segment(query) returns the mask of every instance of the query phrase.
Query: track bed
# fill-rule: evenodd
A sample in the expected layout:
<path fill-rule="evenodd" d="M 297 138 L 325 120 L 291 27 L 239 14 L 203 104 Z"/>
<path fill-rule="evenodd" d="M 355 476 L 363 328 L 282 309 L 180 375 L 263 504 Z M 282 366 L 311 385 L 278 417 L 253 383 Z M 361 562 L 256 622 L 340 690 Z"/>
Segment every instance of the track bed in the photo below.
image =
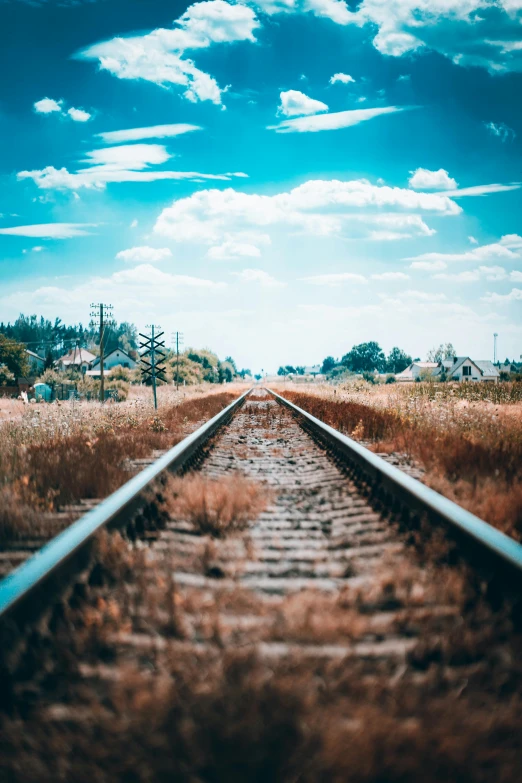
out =
<path fill-rule="evenodd" d="M 445 545 L 435 536 L 422 553 L 390 518 L 300 426 L 293 416 L 270 396 L 257 393 L 206 446 L 197 469 L 210 481 L 240 474 L 262 484 L 268 505 L 244 531 L 220 538 L 202 534 L 194 524 L 170 513 L 162 529 L 133 544 L 117 536 L 104 536 L 99 545 L 98 564 L 79 601 L 54 622 L 40 660 L 14 687 L 2 755 L 6 779 L 15 781 L 216 780 L 352 781 L 518 780 L 520 768 L 521 674 L 520 641 L 509 605 L 492 610 L 482 596 L 484 588 L 466 567 L 440 564 Z M 168 509 L 169 483 L 162 491 Z"/>

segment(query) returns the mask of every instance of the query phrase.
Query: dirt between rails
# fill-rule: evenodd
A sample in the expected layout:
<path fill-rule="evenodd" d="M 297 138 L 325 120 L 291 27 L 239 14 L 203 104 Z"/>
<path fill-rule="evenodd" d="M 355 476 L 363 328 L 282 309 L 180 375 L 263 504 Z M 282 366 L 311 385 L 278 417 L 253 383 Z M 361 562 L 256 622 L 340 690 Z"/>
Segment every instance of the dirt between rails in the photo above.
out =
<path fill-rule="evenodd" d="M 353 483 L 274 400 L 256 393 L 209 446 L 198 475 L 170 481 L 161 491 L 160 510 L 170 516 L 165 528 L 144 543 L 132 544 L 116 534 L 99 538 L 97 577 L 78 606 L 67 610 L 38 654 L 39 663 L 25 680 L 14 682 L 11 711 L 3 717 L 0 735 L 0 780 L 29 782 L 182 781 L 349 781 L 375 783 L 433 781 L 519 781 L 522 758 L 521 641 L 510 606 L 491 608 L 484 597 L 484 586 L 463 566 L 444 565 L 448 549 L 441 535 L 433 534 L 424 548 L 410 546 L 409 537 L 372 508 Z"/>

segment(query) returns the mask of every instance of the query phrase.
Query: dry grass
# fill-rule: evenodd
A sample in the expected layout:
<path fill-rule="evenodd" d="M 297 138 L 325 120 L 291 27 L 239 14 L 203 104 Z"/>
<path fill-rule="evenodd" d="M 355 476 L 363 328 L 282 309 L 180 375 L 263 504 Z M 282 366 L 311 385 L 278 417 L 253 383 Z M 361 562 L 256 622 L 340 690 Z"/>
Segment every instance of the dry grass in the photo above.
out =
<path fill-rule="evenodd" d="M 205 395 L 193 395 L 185 400 L 178 395 L 177 404 L 165 405 L 156 413 L 149 404 L 135 403 L 101 407 L 97 402 L 74 408 L 70 403 L 31 406 L 21 421 L 6 423 L 0 427 L 0 485 L 4 494 L 3 513 L 0 535 L 15 531 L 17 524 L 27 527 L 33 519 L 23 508 L 41 512 L 58 510 L 83 498 L 101 498 L 107 496 L 130 477 L 127 461 L 150 456 L 154 450 L 166 450 L 182 440 L 186 435 L 227 406 L 238 395 L 232 391 Z"/>
<path fill-rule="evenodd" d="M 485 408 L 482 404 L 472 405 L 415 398 L 401 401 L 390 397 L 386 405 L 373 405 L 369 398 L 367 402 L 334 396 L 331 391 L 323 396 L 286 390 L 286 397 L 316 417 L 349 436 L 366 442 L 375 451 L 391 453 L 398 452 L 418 462 L 426 471 L 424 482 L 518 540 L 522 540 L 522 486 L 520 472 L 522 461 L 522 417 L 509 414 L 498 408 Z"/>
<path fill-rule="evenodd" d="M 241 532 L 265 509 L 269 500 L 269 490 L 261 484 L 251 480 L 238 473 L 231 474 L 217 480 L 208 478 L 197 472 L 181 478 L 171 476 L 165 490 L 167 509 L 173 517 L 183 519 L 191 523 L 197 531 L 204 535 L 209 535 L 219 538 Z"/>

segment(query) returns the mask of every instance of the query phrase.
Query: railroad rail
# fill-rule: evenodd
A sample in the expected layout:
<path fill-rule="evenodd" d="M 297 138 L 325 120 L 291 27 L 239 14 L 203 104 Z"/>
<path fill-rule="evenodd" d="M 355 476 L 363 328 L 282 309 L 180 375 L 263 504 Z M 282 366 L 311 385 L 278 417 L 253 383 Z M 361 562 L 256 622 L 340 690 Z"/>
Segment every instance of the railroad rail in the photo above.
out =
<path fill-rule="evenodd" d="M 513 696 L 520 691 L 519 638 L 513 631 L 513 593 L 519 599 L 522 547 L 272 391 L 254 389 L 245 394 L 72 525 L 0 583 L 0 621 L 3 645 L 0 677 L 14 721 L 4 728 L 13 743 L 25 735 L 32 739 L 23 765 L 16 758 L 5 767 L 14 783 L 56 778 L 56 768 L 70 780 L 136 779 L 347 780 L 358 763 L 355 745 L 374 755 L 375 779 L 400 778 L 404 755 L 416 726 L 425 721 L 435 738 L 443 721 L 463 723 L 472 711 L 468 753 L 459 750 L 469 780 L 518 780 L 520 747 L 516 740 L 522 714 Z M 238 473 L 267 495 L 267 503 L 247 528 L 231 536 L 213 536 L 168 503 L 172 485 L 165 476 L 194 470 L 207 485 L 236 487 Z M 417 554 L 405 533 L 423 517 L 457 537 L 461 554 L 505 590 L 508 600 L 498 610 L 483 602 L 482 579 L 464 589 L 470 570 Z M 338 730 L 342 748 L 356 737 L 345 769 L 321 766 L 321 758 L 313 757 L 317 773 L 306 776 L 311 754 L 326 746 Z M 103 528 L 122 531 L 115 558 L 99 561 L 94 539 Z M 315 739 L 288 778 L 287 760 L 299 745 L 303 724 Z M 454 742 L 438 745 L 448 755 L 438 779 L 460 779 L 462 768 L 451 764 Z M 289 743 L 281 768 L 270 755 L 280 739 Z M 383 736 L 397 738 L 397 762 L 382 750 Z M 509 753 L 493 757 L 498 736 L 514 740 Z M 492 776 L 473 775 L 468 765 L 486 764 Z M 194 732 L 194 757 L 185 754 L 188 733 Z M 379 719 L 394 730 L 378 733 Z M 486 729 L 477 743 L 480 715 Z M 92 579 L 101 562 L 103 579 Z M 494 731 L 497 709 L 503 724 Z M 237 753 L 242 759 L 240 771 L 234 766 Z M 372 780 L 364 771 L 356 780 Z M 363 757 L 358 772 L 368 768 Z M 267 691 L 276 701 L 265 702 Z"/>
<path fill-rule="evenodd" d="M 60 581 L 65 571 L 81 567 L 82 555 L 102 528 L 113 529 L 128 525 L 130 520 L 144 505 L 143 492 L 166 471 L 177 472 L 187 467 L 196 454 L 234 414 L 245 401 L 252 390 L 248 390 L 225 409 L 169 451 L 57 536 L 0 582 L 0 623 L 15 616 L 20 623 L 34 618 L 43 606 L 36 596 L 43 593 L 45 605 L 52 593 L 52 583 Z M 522 546 L 490 525 L 387 462 L 353 440 L 325 424 L 269 388 L 268 393 L 280 404 L 293 413 L 308 432 L 341 460 L 361 474 L 371 489 L 372 497 L 396 511 L 399 503 L 403 514 L 427 515 L 431 520 L 442 524 L 473 553 L 474 559 L 490 568 L 490 577 L 508 581 L 516 588 L 522 588 Z"/>

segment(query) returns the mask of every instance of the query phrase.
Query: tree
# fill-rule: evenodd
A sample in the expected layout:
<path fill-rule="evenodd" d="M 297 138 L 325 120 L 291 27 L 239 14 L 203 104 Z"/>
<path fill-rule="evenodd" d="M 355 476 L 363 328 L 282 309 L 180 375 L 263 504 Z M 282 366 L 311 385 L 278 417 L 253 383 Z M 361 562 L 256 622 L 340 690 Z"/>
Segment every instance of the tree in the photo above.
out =
<path fill-rule="evenodd" d="M 353 347 L 350 352 L 343 356 L 341 363 L 349 369 L 357 373 L 378 371 L 383 372 L 386 366 L 386 359 L 384 353 L 378 343 L 374 341 L 360 344 Z"/>
<path fill-rule="evenodd" d="M 295 370 L 298 375 L 304 375 L 305 373 L 305 367 L 303 366 L 296 366 Z"/>
<path fill-rule="evenodd" d="M 322 364 L 321 371 L 322 374 L 326 374 L 332 370 L 336 366 L 336 362 L 334 358 L 331 356 L 329 356 L 324 359 Z"/>
<path fill-rule="evenodd" d="M 427 360 L 431 362 L 440 362 L 444 360 L 453 360 L 457 356 L 456 351 L 454 347 L 450 342 L 445 344 L 441 344 L 436 348 L 431 349 L 428 354 Z"/>
<path fill-rule="evenodd" d="M 15 384 L 15 378 L 12 372 L 8 369 L 6 365 L 0 362 L 0 386 L 13 385 Z"/>
<path fill-rule="evenodd" d="M 397 347 L 391 349 L 387 359 L 386 366 L 387 372 L 394 373 L 399 373 L 401 372 L 412 363 L 412 358 L 404 351 Z"/>
<path fill-rule="evenodd" d="M 11 339 L 0 333 L 0 364 L 4 364 L 11 373 L 16 377 L 25 376 L 29 371 L 29 364 L 25 346 L 13 339 Z"/>

